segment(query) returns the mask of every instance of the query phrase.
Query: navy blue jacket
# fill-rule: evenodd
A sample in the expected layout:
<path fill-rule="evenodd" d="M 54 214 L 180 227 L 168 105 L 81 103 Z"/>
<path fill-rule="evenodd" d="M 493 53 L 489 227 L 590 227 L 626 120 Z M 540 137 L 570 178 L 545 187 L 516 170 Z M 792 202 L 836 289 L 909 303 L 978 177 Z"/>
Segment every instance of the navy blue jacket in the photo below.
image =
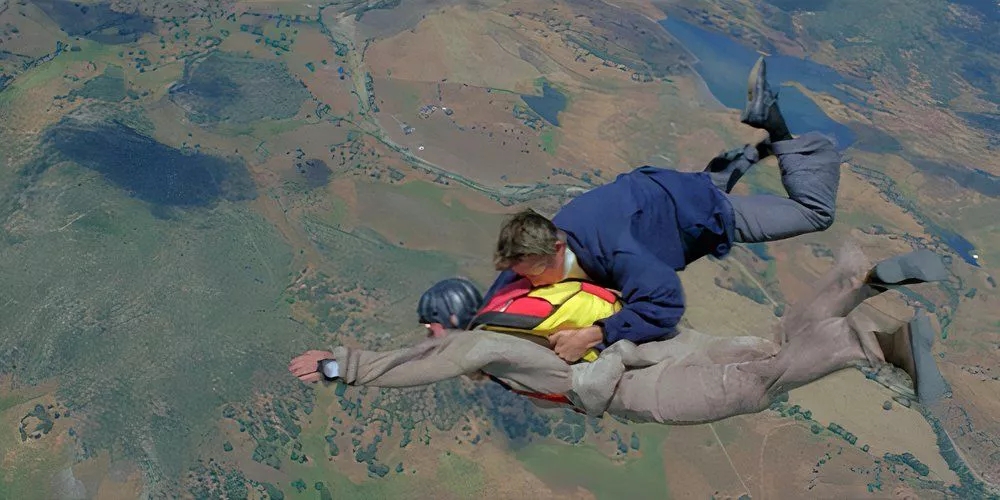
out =
<path fill-rule="evenodd" d="M 688 173 L 646 166 L 618 176 L 614 181 L 586 192 L 566 204 L 553 219 L 553 223 L 567 234 L 567 245 L 576 255 L 578 264 L 598 285 L 621 291 L 624 305 L 622 310 L 601 322 L 605 337 L 601 349 L 621 339 L 639 343 L 674 337 L 684 310 L 684 295 L 678 273 L 695 260 L 709 254 L 720 258 L 728 254 L 733 237 L 733 210 L 725 194 L 715 187 L 706 173 Z M 486 301 L 500 288 L 516 280 L 517 276 L 510 270 L 501 273 L 486 294 Z"/>

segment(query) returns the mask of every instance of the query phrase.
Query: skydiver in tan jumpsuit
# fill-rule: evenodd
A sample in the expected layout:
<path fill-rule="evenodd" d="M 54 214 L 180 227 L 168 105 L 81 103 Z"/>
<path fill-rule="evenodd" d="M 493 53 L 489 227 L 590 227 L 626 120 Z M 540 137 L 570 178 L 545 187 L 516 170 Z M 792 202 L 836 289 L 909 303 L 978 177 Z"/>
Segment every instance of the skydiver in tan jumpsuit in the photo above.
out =
<path fill-rule="evenodd" d="M 686 424 L 710 422 L 766 409 L 777 396 L 849 366 L 863 364 L 875 367 L 888 363 L 905 370 L 912 378 L 920 403 L 931 404 L 948 390 L 931 354 L 934 332 L 927 317 L 919 313 L 911 320 L 895 318 L 880 312 L 863 301 L 893 287 L 944 279 L 947 275 L 939 258 L 929 251 L 919 251 L 889 259 L 873 267 L 857 246 L 849 244 L 839 254 L 833 267 L 817 282 L 814 289 L 794 305 L 782 320 L 777 343 L 758 336 L 725 337 L 708 335 L 687 328 L 674 339 L 638 345 L 622 340 L 605 349 L 594 362 L 568 364 L 543 345 L 504 333 L 447 329 L 412 347 L 382 352 L 370 351 L 339 346 L 330 351 L 308 351 L 291 362 L 288 370 L 303 381 L 340 380 L 348 385 L 392 388 L 419 386 L 482 371 L 515 391 L 562 397 L 565 403 L 589 415 L 599 416 L 606 412 L 635 421 Z M 554 404 L 544 398 L 537 400 L 543 406 Z"/>

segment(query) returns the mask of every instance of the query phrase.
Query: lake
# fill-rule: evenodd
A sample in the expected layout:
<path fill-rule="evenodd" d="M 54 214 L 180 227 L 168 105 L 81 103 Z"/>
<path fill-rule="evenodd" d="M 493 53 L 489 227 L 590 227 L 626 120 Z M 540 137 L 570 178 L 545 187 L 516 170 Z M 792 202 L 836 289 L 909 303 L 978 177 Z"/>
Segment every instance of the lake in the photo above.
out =
<path fill-rule="evenodd" d="M 967 263 L 976 267 L 980 267 L 978 260 L 974 257 L 975 253 L 975 248 L 972 243 L 957 233 L 953 231 L 945 229 L 940 229 L 939 235 L 945 243 L 955 251 Z"/>
<path fill-rule="evenodd" d="M 725 35 L 711 31 L 671 17 L 659 23 L 699 60 L 693 67 L 704 80 L 715 98 L 728 108 L 742 109 L 745 105 L 748 74 L 760 54 Z M 846 103 L 859 103 L 858 99 L 834 85 L 846 85 L 865 90 L 873 89 L 870 83 L 845 77 L 833 69 L 812 61 L 789 56 L 774 55 L 767 58 L 768 82 L 775 88 L 786 82 L 795 82 L 812 91 L 827 93 Z M 799 134 L 812 130 L 818 131 L 835 137 L 840 148 L 846 148 L 856 142 L 856 134 L 848 127 L 832 119 L 817 105 L 794 87 L 779 87 L 781 109 L 792 132 Z"/>
<path fill-rule="evenodd" d="M 743 109 L 746 97 L 747 75 L 760 54 L 729 37 L 674 18 L 659 21 L 661 25 L 699 60 L 694 67 L 716 99 L 728 108 Z M 805 59 L 781 55 L 767 56 L 768 81 L 774 87 L 786 82 L 795 82 L 812 91 L 826 93 L 846 103 L 863 104 L 856 98 L 836 86 L 843 85 L 866 91 L 874 89 L 870 83 L 846 77 L 830 67 Z M 857 142 L 857 134 L 850 128 L 832 119 L 810 99 L 793 87 L 780 87 L 781 109 L 793 133 L 801 134 L 812 129 L 834 136 L 840 148 L 845 149 Z M 1000 179 L 981 169 L 970 170 L 957 166 L 943 165 L 907 155 L 907 159 L 923 171 L 952 180 L 965 187 L 993 197 L 1000 195 Z M 875 130 L 870 127 L 853 126 L 865 135 L 857 146 L 866 149 L 885 150 L 879 152 L 899 152 L 899 142 L 883 133 L 871 134 Z M 937 235 L 965 261 L 978 267 L 973 244 L 957 233 L 942 228 Z M 966 4 L 981 4 L 984 0 L 965 0 Z M 990 117 L 975 117 L 991 124 Z"/>
<path fill-rule="evenodd" d="M 558 117 L 558 113 L 564 109 L 567 103 L 567 97 L 546 82 L 542 86 L 542 96 L 524 95 L 521 96 L 522 100 L 535 112 L 552 125 L 559 126 Z"/>

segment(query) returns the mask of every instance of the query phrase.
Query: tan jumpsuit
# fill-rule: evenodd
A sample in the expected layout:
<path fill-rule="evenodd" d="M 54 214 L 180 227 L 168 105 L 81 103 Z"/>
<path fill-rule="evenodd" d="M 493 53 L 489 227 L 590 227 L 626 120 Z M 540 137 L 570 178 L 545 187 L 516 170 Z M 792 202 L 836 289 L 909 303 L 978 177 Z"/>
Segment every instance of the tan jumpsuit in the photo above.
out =
<path fill-rule="evenodd" d="M 859 250 L 851 246 L 840 255 L 834 267 L 819 280 L 811 294 L 798 302 L 783 320 L 778 343 L 757 336 L 717 337 L 686 329 L 674 339 L 638 345 L 623 340 L 604 350 L 596 361 L 568 365 L 547 348 L 530 341 L 501 333 L 452 330 L 443 338 L 427 340 L 415 346 L 384 353 L 339 347 L 332 350 L 340 365 L 341 380 L 350 385 L 381 387 L 405 387 L 422 385 L 480 371 L 496 377 L 514 389 L 538 393 L 565 395 L 576 408 L 596 417 L 606 412 L 636 421 L 687 424 L 710 422 L 741 414 L 757 412 L 767 408 L 776 396 L 856 363 L 885 363 L 874 332 L 895 333 L 907 322 L 878 313 L 862 301 L 878 293 L 862 282 L 871 265 Z"/>

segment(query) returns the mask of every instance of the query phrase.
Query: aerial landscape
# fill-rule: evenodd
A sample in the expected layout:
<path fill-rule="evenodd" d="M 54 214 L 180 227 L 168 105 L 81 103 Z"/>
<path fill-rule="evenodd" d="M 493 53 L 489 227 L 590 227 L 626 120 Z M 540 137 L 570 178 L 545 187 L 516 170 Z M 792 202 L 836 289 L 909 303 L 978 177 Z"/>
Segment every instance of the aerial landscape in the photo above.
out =
<path fill-rule="evenodd" d="M 1000 493 L 1000 292 L 1000 5 L 994 0 L 203 0 L 0 0 L 0 499 L 43 498 L 289 498 L 997 498 Z M 842 241 L 854 238 L 873 260 L 924 247 L 943 255 L 950 278 L 879 296 L 878 307 L 926 310 L 939 334 L 933 350 L 950 394 L 932 407 L 915 402 L 912 387 L 851 367 L 788 393 L 763 412 L 702 425 L 665 426 L 542 408 L 492 382 L 458 379 L 401 391 L 302 383 L 287 373 L 288 360 L 306 349 L 337 345 L 383 350 L 412 344 L 426 336 L 414 312 L 419 295 L 439 279 L 465 275 L 486 290 L 495 276 L 491 254 L 504 216 L 526 206 L 550 214 L 579 194 L 644 164 L 700 172 L 714 155 L 765 137 L 739 121 L 749 68 L 764 53 L 791 130 L 828 133 L 844 152 L 836 220 L 828 230 L 772 243 L 737 245 L 725 259 L 702 259 L 683 271 L 687 326 L 728 336 L 775 331 L 786 308 L 826 271 Z M 777 164 L 772 158 L 753 168 L 736 193 L 781 193 Z"/>

